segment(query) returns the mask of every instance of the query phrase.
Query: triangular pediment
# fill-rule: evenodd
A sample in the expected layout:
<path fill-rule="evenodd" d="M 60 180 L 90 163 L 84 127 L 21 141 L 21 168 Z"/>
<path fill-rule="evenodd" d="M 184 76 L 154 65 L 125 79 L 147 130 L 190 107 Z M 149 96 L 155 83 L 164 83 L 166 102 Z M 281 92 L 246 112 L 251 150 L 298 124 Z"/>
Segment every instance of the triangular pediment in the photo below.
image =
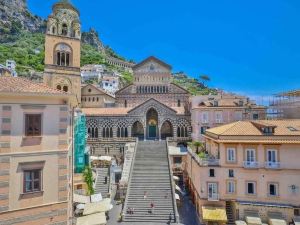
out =
<path fill-rule="evenodd" d="M 170 73 L 172 68 L 172 67 L 159 59 L 153 56 L 151 56 L 144 60 L 140 63 L 135 65 L 133 68 L 134 73 Z"/>
<path fill-rule="evenodd" d="M 175 110 L 160 102 L 152 98 L 150 99 L 128 111 L 128 114 L 144 115 L 152 108 L 156 110 L 160 115 L 176 115 L 177 113 Z"/>

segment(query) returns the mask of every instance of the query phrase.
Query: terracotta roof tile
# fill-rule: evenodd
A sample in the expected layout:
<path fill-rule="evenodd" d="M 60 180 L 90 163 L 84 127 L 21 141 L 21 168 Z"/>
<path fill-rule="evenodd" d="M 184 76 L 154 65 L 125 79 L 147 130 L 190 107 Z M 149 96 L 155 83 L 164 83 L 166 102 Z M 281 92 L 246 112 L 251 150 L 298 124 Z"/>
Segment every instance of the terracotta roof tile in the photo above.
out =
<path fill-rule="evenodd" d="M 40 83 L 35 83 L 29 80 L 23 78 L 17 77 L 2 77 L 4 76 L 0 77 L 0 92 L 3 93 L 21 93 L 36 94 L 40 94 L 61 95 L 67 95 L 67 93 L 62 91 L 61 91 L 51 88 L 44 84 Z"/>
<path fill-rule="evenodd" d="M 275 127 L 274 133 L 275 137 L 277 135 L 300 135 L 300 120 L 256 120 L 254 121 L 240 121 L 232 123 L 218 127 L 212 128 L 207 130 L 207 132 L 212 133 L 218 135 L 247 135 L 245 136 L 254 135 L 265 136 L 257 127 L 256 125 L 267 126 L 271 126 Z M 295 130 L 290 129 L 295 127 Z"/>

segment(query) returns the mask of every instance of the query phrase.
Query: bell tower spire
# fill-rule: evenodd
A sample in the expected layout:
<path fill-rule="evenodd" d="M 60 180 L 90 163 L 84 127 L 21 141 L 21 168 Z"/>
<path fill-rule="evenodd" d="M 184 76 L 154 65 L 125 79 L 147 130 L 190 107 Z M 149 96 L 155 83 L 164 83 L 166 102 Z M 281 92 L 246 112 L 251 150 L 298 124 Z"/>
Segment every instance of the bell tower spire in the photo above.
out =
<path fill-rule="evenodd" d="M 74 95 L 74 100 L 72 104 L 79 106 L 81 99 L 81 87 L 80 64 L 81 31 L 81 25 L 79 17 L 79 12 L 69 0 L 60 0 L 52 6 L 52 14 L 48 16 L 45 44 L 45 64 L 44 81 L 47 85 Z"/>

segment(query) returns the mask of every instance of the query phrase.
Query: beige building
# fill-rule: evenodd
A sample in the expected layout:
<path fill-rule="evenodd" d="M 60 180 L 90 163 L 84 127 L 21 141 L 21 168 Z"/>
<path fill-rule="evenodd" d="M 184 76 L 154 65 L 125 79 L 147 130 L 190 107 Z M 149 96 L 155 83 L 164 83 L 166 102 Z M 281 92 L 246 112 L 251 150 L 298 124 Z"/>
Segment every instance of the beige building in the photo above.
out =
<path fill-rule="evenodd" d="M 80 61 L 81 33 L 81 27 L 79 17 L 79 11 L 68 1 L 60 1 L 54 5 L 52 14 L 48 17 L 45 44 L 45 62 L 44 83 L 53 88 L 73 94 L 72 105 L 75 106 L 79 106 L 81 99 L 81 84 Z"/>
<path fill-rule="evenodd" d="M 232 222 L 236 219 L 241 220 L 246 220 L 250 217 L 258 217 L 264 222 L 270 222 L 270 220 L 275 218 L 291 222 L 294 217 L 299 216 L 300 200 L 300 166 L 299 162 L 300 154 L 300 120 L 285 120 L 263 121 L 260 120 L 256 121 L 240 121 L 207 130 L 205 136 L 207 156 L 203 154 L 199 156 L 189 151 L 186 163 L 186 171 L 188 179 L 188 186 L 191 191 L 193 200 L 196 205 L 198 213 L 202 219 L 206 216 L 204 211 L 205 207 L 216 207 L 215 209 L 226 211 L 228 222 Z M 217 219 L 212 222 L 223 223 Z"/>
<path fill-rule="evenodd" d="M 114 107 L 115 103 L 115 97 L 110 94 L 107 93 L 102 89 L 94 85 L 90 84 L 86 85 L 83 85 L 81 91 L 81 104 L 82 108 L 99 108 Z"/>
<path fill-rule="evenodd" d="M 69 151 L 69 119 L 69 101 L 70 95 L 62 91 L 59 91 L 42 84 L 37 84 L 25 79 L 13 77 L 0 77 L 0 192 L 0 224 L 67 224 L 72 208 L 68 206 L 71 175 L 68 174 L 71 154 Z"/>
<path fill-rule="evenodd" d="M 223 125 L 229 123 L 242 120 L 260 120 L 266 118 L 266 107 L 258 105 L 253 101 L 249 100 L 247 97 L 234 94 L 223 93 L 219 93 L 218 95 L 195 96 L 191 98 L 191 103 L 192 107 L 191 111 L 192 123 L 193 128 L 192 137 L 194 141 L 203 141 L 204 139 L 203 135 L 207 129 Z"/>

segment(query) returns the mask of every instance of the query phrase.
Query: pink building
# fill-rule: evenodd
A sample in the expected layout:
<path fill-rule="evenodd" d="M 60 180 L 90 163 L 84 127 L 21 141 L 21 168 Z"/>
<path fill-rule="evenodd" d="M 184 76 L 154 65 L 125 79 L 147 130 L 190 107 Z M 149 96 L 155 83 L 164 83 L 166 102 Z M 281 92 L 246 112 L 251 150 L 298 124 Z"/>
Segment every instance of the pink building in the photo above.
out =
<path fill-rule="evenodd" d="M 220 94 L 216 95 L 198 96 L 193 97 L 191 101 L 192 105 L 192 126 L 193 128 L 192 137 L 194 141 L 203 141 L 204 139 L 202 135 L 204 134 L 206 129 L 219 126 L 236 121 L 245 120 L 252 120 L 265 119 L 266 113 L 266 107 L 257 105 L 247 97 L 230 94 Z"/>

